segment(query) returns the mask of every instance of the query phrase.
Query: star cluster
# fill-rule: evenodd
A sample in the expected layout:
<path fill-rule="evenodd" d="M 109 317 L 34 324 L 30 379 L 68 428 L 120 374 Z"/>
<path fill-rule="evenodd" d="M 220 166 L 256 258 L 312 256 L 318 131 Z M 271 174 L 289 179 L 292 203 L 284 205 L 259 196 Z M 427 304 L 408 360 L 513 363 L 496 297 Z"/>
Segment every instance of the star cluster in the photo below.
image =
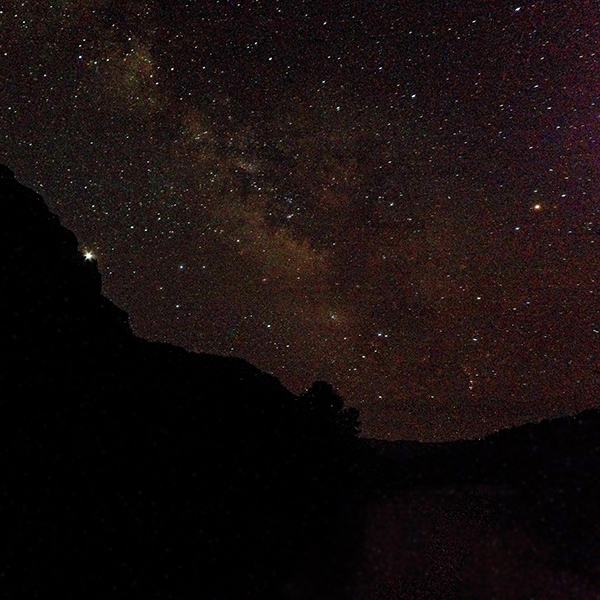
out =
<path fill-rule="evenodd" d="M 297 393 L 316 379 L 328 379 L 362 415 L 364 435 L 432 440 L 477 436 L 498 428 L 597 406 L 600 329 L 599 305 L 600 61 L 600 7 L 596 1 L 507 3 L 501 2 L 225 2 L 70 0 L 43 2 L 8 0 L 0 11 L 0 107 L 0 160 L 13 168 L 20 180 L 38 191 L 80 239 L 85 256 L 99 261 L 105 294 L 128 311 L 136 334 L 200 351 L 239 356 L 274 374 Z"/>

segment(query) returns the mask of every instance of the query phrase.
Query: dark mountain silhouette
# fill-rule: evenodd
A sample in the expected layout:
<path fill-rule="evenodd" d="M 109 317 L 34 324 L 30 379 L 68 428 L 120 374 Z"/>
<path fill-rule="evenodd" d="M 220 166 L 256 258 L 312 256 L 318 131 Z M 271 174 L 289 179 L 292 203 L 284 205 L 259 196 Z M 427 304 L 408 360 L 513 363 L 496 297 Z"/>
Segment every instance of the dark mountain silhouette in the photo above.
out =
<path fill-rule="evenodd" d="M 319 382 L 297 397 L 272 377 L 240 359 L 192 353 L 177 347 L 139 339 L 129 328 L 127 315 L 103 296 L 97 263 L 84 257 L 73 234 L 64 228 L 38 195 L 18 183 L 9 169 L 0 165 L 0 588 L 3 597 L 234 599 L 241 598 L 389 599 L 409 598 L 600 597 L 600 485 L 600 414 L 596 411 L 505 430 L 479 440 L 434 444 L 359 439 L 358 413 L 345 405 L 330 384 Z M 553 593 L 560 580 L 564 592 Z"/>
<path fill-rule="evenodd" d="M 479 483 L 484 484 L 529 485 L 535 482 L 575 482 L 582 485 L 597 479 L 600 474 L 600 411 L 591 409 L 574 416 L 552 419 L 499 431 L 480 439 L 441 443 L 426 443 L 399 441 L 395 442 L 372 440 L 365 441 L 385 461 L 396 465 L 394 471 L 396 478 L 394 485 L 427 485 L 468 484 Z"/>
<path fill-rule="evenodd" d="M 0 353 L 3 358 L 0 373 L 0 583 L 4 597 L 123 598 L 265 598 L 281 589 L 298 555 L 322 536 L 355 494 L 360 454 L 356 436 L 357 418 L 340 404 L 323 415 L 309 402 L 293 395 L 274 378 L 240 359 L 191 353 L 177 347 L 145 341 L 132 334 L 126 314 L 101 295 L 100 277 L 96 262 L 83 257 L 74 234 L 63 228 L 38 195 L 18 183 L 9 169 L 0 166 Z M 309 397 L 318 405 L 318 393 Z"/>

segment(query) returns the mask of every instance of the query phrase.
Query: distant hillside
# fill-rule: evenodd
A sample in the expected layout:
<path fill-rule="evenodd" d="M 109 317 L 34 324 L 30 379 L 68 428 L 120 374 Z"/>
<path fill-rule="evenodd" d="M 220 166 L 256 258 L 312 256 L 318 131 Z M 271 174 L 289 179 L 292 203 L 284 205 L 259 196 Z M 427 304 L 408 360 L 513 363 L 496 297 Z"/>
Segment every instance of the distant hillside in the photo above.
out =
<path fill-rule="evenodd" d="M 600 412 L 594 409 L 585 411 L 575 416 L 551 419 L 495 432 L 480 440 L 469 440 L 443 443 L 391 442 L 380 440 L 364 440 L 366 444 L 384 461 L 396 468 L 397 481 L 405 485 L 413 484 L 436 485 L 471 483 L 508 484 L 520 486 L 543 481 L 578 481 L 582 483 L 596 481 L 600 475 Z"/>

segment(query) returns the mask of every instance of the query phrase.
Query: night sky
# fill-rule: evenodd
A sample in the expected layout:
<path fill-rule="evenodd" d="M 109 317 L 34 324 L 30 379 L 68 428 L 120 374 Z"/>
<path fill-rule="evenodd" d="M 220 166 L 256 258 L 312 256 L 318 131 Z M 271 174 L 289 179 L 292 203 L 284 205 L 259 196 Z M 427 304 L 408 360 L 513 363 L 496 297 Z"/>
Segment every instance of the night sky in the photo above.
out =
<path fill-rule="evenodd" d="M 316 379 L 329 380 L 362 415 L 364 436 L 431 440 L 478 436 L 498 428 L 575 412 L 597 404 L 600 361 L 600 2 L 590 0 L 525 2 L 439 1 L 257 1 L 233 2 L 62 0 L 7 1 L 0 4 L 0 161 L 13 169 L 20 181 L 36 190 L 99 263 L 105 294 L 129 314 L 135 334 L 199 351 L 244 357 L 299 394 Z"/>

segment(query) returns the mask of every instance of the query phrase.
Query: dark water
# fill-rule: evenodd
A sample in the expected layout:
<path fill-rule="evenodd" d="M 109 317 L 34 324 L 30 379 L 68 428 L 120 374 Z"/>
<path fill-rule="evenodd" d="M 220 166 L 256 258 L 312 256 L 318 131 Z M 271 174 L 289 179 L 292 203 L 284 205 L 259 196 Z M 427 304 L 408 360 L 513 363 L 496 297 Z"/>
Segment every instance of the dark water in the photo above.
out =
<path fill-rule="evenodd" d="M 355 507 L 336 524 L 341 530 L 325 543 L 310 549 L 304 555 L 283 594 L 286 599 L 343 600 L 449 599 L 466 600 L 547 599 L 600 598 L 600 557 L 589 556 L 585 569 L 577 564 L 565 565 L 565 547 L 556 543 L 557 531 L 548 530 L 549 537 L 534 527 L 532 518 L 527 516 L 526 503 L 519 492 L 500 487 L 482 486 L 436 488 L 374 494 L 363 508 Z M 586 531 L 587 536 L 597 537 L 597 532 Z"/>

